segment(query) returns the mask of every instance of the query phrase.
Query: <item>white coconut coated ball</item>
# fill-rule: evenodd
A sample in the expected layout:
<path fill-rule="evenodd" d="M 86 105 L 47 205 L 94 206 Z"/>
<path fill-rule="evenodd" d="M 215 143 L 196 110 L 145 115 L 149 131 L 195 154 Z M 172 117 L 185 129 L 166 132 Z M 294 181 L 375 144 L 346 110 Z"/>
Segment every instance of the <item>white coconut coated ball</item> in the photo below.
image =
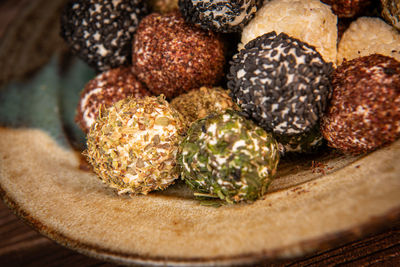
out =
<path fill-rule="evenodd" d="M 267 3 L 257 12 L 255 16 L 244 28 L 242 33 L 241 42 L 239 45 L 239 49 L 243 48 L 245 44 L 259 36 L 274 31 L 278 34 L 282 32 L 309 44 L 315 47 L 317 51 L 321 54 L 325 61 L 335 63 L 337 52 L 337 16 L 333 14 L 330 7 L 317 0 L 274 0 Z"/>
<path fill-rule="evenodd" d="M 349 60 L 356 58 L 373 54 L 380 54 L 394 58 L 400 62 L 400 33 L 394 28 L 386 23 L 381 18 L 365 17 L 361 17 L 352 23 L 344 33 L 338 46 L 338 52 L 337 63 L 338 65 L 342 63 L 344 59 Z"/>

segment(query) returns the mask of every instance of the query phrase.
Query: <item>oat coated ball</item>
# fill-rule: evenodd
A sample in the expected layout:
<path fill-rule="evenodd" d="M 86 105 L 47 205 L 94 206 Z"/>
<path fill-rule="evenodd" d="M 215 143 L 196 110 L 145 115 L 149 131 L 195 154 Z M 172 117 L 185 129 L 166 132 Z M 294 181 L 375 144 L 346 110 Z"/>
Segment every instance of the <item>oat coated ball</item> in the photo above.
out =
<path fill-rule="evenodd" d="M 155 97 L 135 98 L 129 97 L 119 101 L 109 108 L 102 111 L 87 136 L 87 149 L 84 153 L 95 172 L 102 181 L 109 186 L 116 189 L 118 193 L 145 194 L 151 191 L 164 189 L 174 182 L 179 176 L 179 170 L 176 164 L 176 158 L 178 151 L 178 145 L 182 139 L 183 131 L 185 127 L 180 114 L 170 106 L 164 97 Z"/>
<path fill-rule="evenodd" d="M 222 40 L 213 31 L 206 31 L 185 22 L 182 16 L 177 11 L 166 15 L 162 15 L 154 13 L 146 17 L 141 21 L 134 39 L 133 50 L 133 68 L 139 79 L 146 84 L 150 91 L 157 95 L 163 94 L 168 98 L 172 98 L 184 92 L 203 86 L 211 86 L 219 82 L 223 76 L 223 72 L 225 60 L 224 53 L 224 46 Z"/>
<path fill-rule="evenodd" d="M 201 119 L 212 113 L 220 113 L 228 109 L 232 109 L 237 110 L 238 106 L 234 103 L 229 95 L 228 91 L 220 87 L 208 88 L 210 87 L 201 87 L 201 88 L 190 91 L 175 98 L 171 102 L 171 106 L 181 113 L 183 117 L 186 121 L 188 125 L 199 119 Z"/>
<path fill-rule="evenodd" d="M 149 2 L 149 6 L 153 13 L 154 12 L 160 13 L 162 14 L 166 14 L 176 10 L 178 10 L 178 1 L 180 0 L 150 0 Z"/>

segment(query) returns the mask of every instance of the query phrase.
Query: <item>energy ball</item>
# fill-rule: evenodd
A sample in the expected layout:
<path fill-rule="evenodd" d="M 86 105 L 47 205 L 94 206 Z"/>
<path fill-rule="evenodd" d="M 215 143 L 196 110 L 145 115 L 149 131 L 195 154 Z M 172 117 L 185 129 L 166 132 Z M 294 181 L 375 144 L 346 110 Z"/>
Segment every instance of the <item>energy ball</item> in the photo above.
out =
<path fill-rule="evenodd" d="M 224 55 L 224 46 L 222 40 L 216 34 L 211 31 L 206 31 L 185 22 L 183 18 L 177 11 L 166 15 L 162 15 L 154 13 L 146 17 L 141 21 L 134 39 L 133 52 L 133 68 L 139 79 L 146 84 L 150 91 L 157 95 L 164 94 L 167 98 L 171 98 L 189 90 L 203 86 L 211 86 L 217 83 L 223 76 L 223 72 L 225 60 Z"/>
<path fill-rule="evenodd" d="M 188 0 L 179 0 L 179 6 L 180 10 L 187 22 L 195 24 L 203 28 L 204 29 L 227 33 L 232 32 L 240 32 L 245 24 L 252 19 L 257 10 L 262 6 L 263 0 L 225 1 L 227 0 L 208 0 L 204 1 Z"/>
<path fill-rule="evenodd" d="M 116 189 L 119 193 L 146 194 L 151 191 L 164 189 L 171 184 L 179 177 L 179 169 L 176 165 L 176 158 L 178 151 L 178 145 L 181 139 L 185 127 L 180 114 L 172 108 L 162 96 L 156 97 L 135 98 L 129 97 L 116 103 L 108 109 L 102 110 L 87 137 L 87 149 L 85 153 L 89 162 L 93 165 L 94 170 L 101 180 L 109 186 Z"/>
<path fill-rule="evenodd" d="M 338 45 L 338 51 L 337 64 L 340 65 L 345 60 L 351 60 L 359 57 L 371 55 L 376 53 L 392 57 L 400 61 L 400 33 L 394 28 L 389 25 L 379 18 L 367 17 L 362 17 L 354 21 L 344 33 Z"/>
<path fill-rule="evenodd" d="M 68 2 L 61 16 L 61 35 L 74 53 L 96 70 L 103 71 L 125 65 L 129 64 L 131 59 L 131 47 L 132 39 L 140 20 L 147 12 L 145 1 L 139 0 L 121 0 L 117 1 L 105 0 L 74 0 Z"/>
<path fill-rule="evenodd" d="M 227 91 L 219 87 L 210 88 L 206 87 L 201 87 L 200 89 L 192 90 L 175 98 L 171 102 L 171 106 L 173 107 L 182 114 L 188 125 L 192 123 L 197 120 L 205 117 L 211 113 L 220 113 L 228 109 L 238 109 L 237 105 L 233 102 Z"/>
<path fill-rule="evenodd" d="M 283 33 L 277 35 L 274 31 L 257 38 L 250 42 L 237 54 L 233 58 L 230 69 L 228 87 L 231 91 L 231 95 L 242 110 L 260 126 L 269 132 L 281 135 L 294 135 L 309 131 L 317 124 L 320 117 L 325 110 L 327 99 L 331 89 L 330 78 L 332 70 L 332 64 L 324 61 L 319 53 L 311 46 Z"/>
<path fill-rule="evenodd" d="M 344 62 L 333 74 L 333 93 L 330 105 L 326 113 L 322 119 L 321 128 L 324 138 L 328 141 L 328 145 L 338 149 L 345 153 L 358 154 L 372 151 L 385 144 L 394 141 L 400 134 L 400 63 L 394 59 L 383 55 L 374 54 Z"/>
<path fill-rule="evenodd" d="M 264 195 L 276 172 L 279 159 L 278 145 L 273 136 L 254 124 L 253 122 L 242 117 L 236 111 L 228 110 L 222 114 L 213 114 L 194 123 L 189 130 L 187 136 L 181 144 L 181 153 L 178 160 L 182 170 L 181 175 L 191 189 L 195 191 L 195 196 L 220 198 L 230 203 L 236 203 L 242 201 L 253 201 Z"/>
<path fill-rule="evenodd" d="M 245 44 L 258 37 L 266 33 L 274 31 L 278 34 L 282 32 L 309 44 L 313 46 L 319 52 L 326 62 L 336 62 L 337 48 L 337 16 L 333 14 L 329 6 L 322 3 L 318 0 L 274 0 L 267 3 L 261 8 L 257 12 L 255 16 L 243 29 L 241 40 L 239 45 L 239 49 L 243 48 Z"/>
<path fill-rule="evenodd" d="M 321 0 L 322 2 L 331 6 L 334 13 L 335 14 L 340 18 L 351 18 L 362 13 L 366 8 L 372 4 L 372 0 Z"/>
<path fill-rule="evenodd" d="M 392 25 L 399 30 L 400 30 L 400 1 L 396 0 L 381 0 L 382 10 L 382 15 L 385 19 L 387 21 Z"/>
<path fill-rule="evenodd" d="M 116 102 L 129 96 L 138 97 L 150 96 L 150 94 L 141 83 L 140 83 L 132 72 L 130 68 L 126 67 L 120 67 L 103 72 L 87 83 L 81 94 L 77 109 L 77 113 L 75 117 L 75 120 L 82 130 L 86 133 L 88 133 L 90 128 L 95 121 L 99 113 L 100 108 L 107 108 Z"/>

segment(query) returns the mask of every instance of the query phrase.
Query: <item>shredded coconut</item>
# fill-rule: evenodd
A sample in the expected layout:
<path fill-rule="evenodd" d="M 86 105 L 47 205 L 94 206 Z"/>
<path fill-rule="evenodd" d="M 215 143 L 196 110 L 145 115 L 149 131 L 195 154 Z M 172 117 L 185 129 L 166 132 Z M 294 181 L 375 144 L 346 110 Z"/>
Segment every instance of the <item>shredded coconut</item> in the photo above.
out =
<path fill-rule="evenodd" d="M 348 60 L 377 53 L 395 58 L 396 60 L 400 61 L 400 34 L 392 27 L 379 18 L 365 17 L 361 17 L 352 23 L 344 33 L 339 44 L 338 49 L 337 63 L 338 65 L 342 63 L 344 59 Z"/>
<path fill-rule="evenodd" d="M 337 46 L 337 17 L 332 12 L 329 6 L 324 4 L 317 0 L 274 0 L 264 5 L 255 16 L 243 30 L 239 49 L 243 48 L 245 44 L 259 36 L 272 31 L 279 33 L 283 32 L 291 36 L 316 47 L 316 49 L 327 62 L 336 62 Z"/>

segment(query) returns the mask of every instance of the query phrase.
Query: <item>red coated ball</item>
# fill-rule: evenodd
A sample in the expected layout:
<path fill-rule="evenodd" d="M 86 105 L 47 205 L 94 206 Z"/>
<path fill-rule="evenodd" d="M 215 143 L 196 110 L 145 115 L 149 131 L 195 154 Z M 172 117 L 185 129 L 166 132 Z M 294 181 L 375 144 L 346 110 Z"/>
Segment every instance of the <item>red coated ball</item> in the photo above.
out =
<path fill-rule="evenodd" d="M 331 101 L 327 111 L 322 118 L 321 123 L 321 131 L 330 146 L 338 149 L 345 153 L 358 154 L 374 150 L 383 145 L 392 142 L 400 136 L 400 63 L 393 58 L 377 54 L 362 57 L 345 62 L 334 71 L 332 79 L 333 91 Z"/>
<path fill-rule="evenodd" d="M 144 85 L 138 81 L 134 74 L 132 73 L 131 68 L 125 67 L 118 68 L 107 71 L 100 74 L 86 84 L 81 94 L 76 113 L 75 120 L 82 130 L 87 133 L 97 117 L 101 107 L 107 108 L 116 102 L 129 96 L 138 97 L 150 96 L 150 93 L 146 90 Z"/>
<path fill-rule="evenodd" d="M 219 36 L 211 31 L 206 31 L 185 22 L 179 11 L 165 15 L 154 13 L 144 18 L 141 22 L 134 38 L 132 63 L 134 72 L 141 81 L 146 84 L 150 91 L 157 95 L 164 94 L 168 99 L 186 91 L 204 86 L 211 86 L 218 83 L 223 75 L 223 69 L 225 61 L 224 54 L 224 46 L 222 41 Z"/>
<path fill-rule="evenodd" d="M 372 0 L 321 0 L 321 2 L 325 3 L 331 6 L 333 12 L 340 18 L 350 18 L 361 14 L 366 8 L 372 4 Z"/>

